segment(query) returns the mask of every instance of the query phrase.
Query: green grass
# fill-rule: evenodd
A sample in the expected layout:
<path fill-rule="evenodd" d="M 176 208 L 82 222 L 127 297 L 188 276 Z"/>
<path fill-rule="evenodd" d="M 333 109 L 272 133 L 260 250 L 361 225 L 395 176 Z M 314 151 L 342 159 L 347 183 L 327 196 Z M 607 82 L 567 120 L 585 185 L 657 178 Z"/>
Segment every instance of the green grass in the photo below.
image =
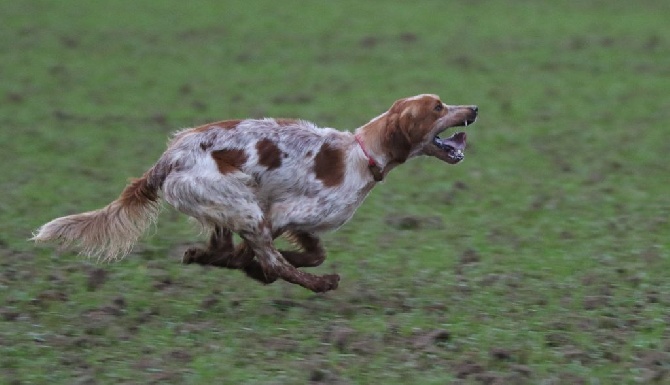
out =
<path fill-rule="evenodd" d="M 170 1 L 59 2 L 26 0 L 0 3 L 0 164 L 0 383 L 105 383 L 254 384 L 337 383 L 432 384 L 455 383 L 599 384 L 662 383 L 670 378 L 670 283 L 670 205 L 667 124 L 670 120 L 670 29 L 666 28 L 670 5 L 662 1 L 505 2 L 501 1 L 192 2 Z M 263 287 L 235 272 L 179 265 L 185 245 L 205 239 L 186 219 L 169 208 L 132 254 L 119 263 L 98 265 L 72 254 L 30 244 L 30 231 L 54 217 L 101 207 L 116 197 L 129 177 L 141 175 L 161 155 L 168 135 L 177 129 L 235 117 L 298 117 L 349 131 L 385 110 L 397 98 L 427 92 L 440 94 L 447 103 L 480 105 L 480 121 L 468 129 L 469 145 L 465 162 L 454 167 L 429 159 L 415 160 L 393 171 L 342 229 L 325 237 L 330 258 L 315 272 L 339 272 L 343 277 L 338 291 L 319 296 L 283 282 Z M 447 331 L 439 339 L 428 338 L 436 330 Z"/>

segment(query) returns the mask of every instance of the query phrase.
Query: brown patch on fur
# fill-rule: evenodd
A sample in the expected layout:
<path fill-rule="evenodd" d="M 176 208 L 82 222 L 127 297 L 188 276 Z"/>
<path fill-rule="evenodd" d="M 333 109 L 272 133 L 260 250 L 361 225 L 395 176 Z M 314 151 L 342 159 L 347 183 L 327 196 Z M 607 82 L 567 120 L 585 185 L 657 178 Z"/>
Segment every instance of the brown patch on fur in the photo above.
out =
<path fill-rule="evenodd" d="M 256 147 L 258 154 L 259 159 L 258 162 L 269 170 L 272 170 L 280 167 L 282 163 L 282 152 L 272 140 L 268 139 L 263 139 L 257 142 Z"/>
<path fill-rule="evenodd" d="M 242 165 L 247 161 L 247 156 L 243 149 L 223 149 L 221 150 L 213 151 L 211 155 L 215 161 L 218 169 L 221 174 L 227 174 L 239 170 Z"/>
<path fill-rule="evenodd" d="M 344 178 L 345 172 L 344 154 L 341 149 L 332 146 L 328 143 L 324 143 L 317 154 L 314 159 L 314 171 L 317 179 L 321 180 L 325 187 L 332 187 L 341 184 Z"/>
<path fill-rule="evenodd" d="M 205 132 L 211 129 L 217 128 L 226 129 L 233 129 L 237 127 L 243 120 L 239 119 L 233 120 L 228 120 L 210 123 L 194 128 L 193 131 L 198 132 Z"/>
<path fill-rule="evenodd" d="M 275 118 L 276 124 L 283 127 L 285 126 L 289 126 L 297 124 L 298 120 L 294 119 L 280 118 Z"/>

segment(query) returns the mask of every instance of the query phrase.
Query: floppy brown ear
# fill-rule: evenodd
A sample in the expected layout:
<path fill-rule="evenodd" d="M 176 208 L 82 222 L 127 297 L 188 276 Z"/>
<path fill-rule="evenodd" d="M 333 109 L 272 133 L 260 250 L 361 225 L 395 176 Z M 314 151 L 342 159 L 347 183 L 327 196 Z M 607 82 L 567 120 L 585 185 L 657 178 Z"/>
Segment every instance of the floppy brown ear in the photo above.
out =
<path fill-rule="evenodd" d="M 401 112 L 393 111 L 387 118 L 387 122 L 384 135 L 383 142 L 384 147 L 390 156 L 392 161 L 399 163 L 404 163 L 407 159 L 411 150 L 412 143 L 408 131 L 409 127 L 405 127 L 408 120 Z"/>

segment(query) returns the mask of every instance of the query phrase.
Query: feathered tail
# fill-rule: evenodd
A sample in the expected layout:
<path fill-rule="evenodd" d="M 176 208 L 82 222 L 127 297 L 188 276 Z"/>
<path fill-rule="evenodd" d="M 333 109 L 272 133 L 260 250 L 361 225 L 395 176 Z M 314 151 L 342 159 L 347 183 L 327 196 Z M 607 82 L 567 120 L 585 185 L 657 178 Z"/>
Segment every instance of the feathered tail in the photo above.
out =
<path fill-rule="evenodd" d="M 166 169 L 157 165 L 145 173 L 141 178 L 133 180 L 123 191 L 119 197 L 104 208 L 79 214 L 71 215 L 55 219 L 43 225 L 37 230 L 32 239 L 37 242 L 55 241 L 64 247 L 76 249 L 82 254 L 107 261 L 121 258 L 128 254 L 137 240 L 156 219 L 160 210 L 160 206 L 158 193 L 167 175 Z"/>

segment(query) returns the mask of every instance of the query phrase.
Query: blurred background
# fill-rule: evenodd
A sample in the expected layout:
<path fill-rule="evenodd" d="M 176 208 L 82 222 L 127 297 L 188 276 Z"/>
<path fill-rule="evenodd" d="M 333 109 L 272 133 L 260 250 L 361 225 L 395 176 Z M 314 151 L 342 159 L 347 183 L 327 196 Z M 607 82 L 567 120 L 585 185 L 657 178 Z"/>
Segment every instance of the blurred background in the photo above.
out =
<path fill-rule="evenodd" d="M 663 383 L 670 379 L 669 195 L 670 45 L 668 1 L 620 1 L 540 2 L 527 0 L 433 1 L 165 1 L 63 2 L 29 0 L 0 3 L 0 218 L 0 382 L 84 384 L 117 383 L 353 384 L 371 383 L 538 384 Z M 466 160 L 455 167 L 428 158 L 414 160 L 393 171 L 374 191 L 348 224 L 323 238 L 330 258 L 314 272 L 342 274 L 339 290 L 320 296 L 281 282 L 263 287 L 238 272 L 180 265 L 182 251 L 207 237 L 183 216 L 166 206 L 157 225 L 121 263 L 103 264 L 26 241 L 36 227 L 56 217 L 102 207 L 117 197 L 130 177 L 138 177 L 158 159 L 171 132 L 217 120 L 252 117 L 296 117 L 350 132 L 387 109 L 396 99 L 421 93 L 438 93 L 447 104 L 478 104 L 481 118 L 468 129 Z"/>

